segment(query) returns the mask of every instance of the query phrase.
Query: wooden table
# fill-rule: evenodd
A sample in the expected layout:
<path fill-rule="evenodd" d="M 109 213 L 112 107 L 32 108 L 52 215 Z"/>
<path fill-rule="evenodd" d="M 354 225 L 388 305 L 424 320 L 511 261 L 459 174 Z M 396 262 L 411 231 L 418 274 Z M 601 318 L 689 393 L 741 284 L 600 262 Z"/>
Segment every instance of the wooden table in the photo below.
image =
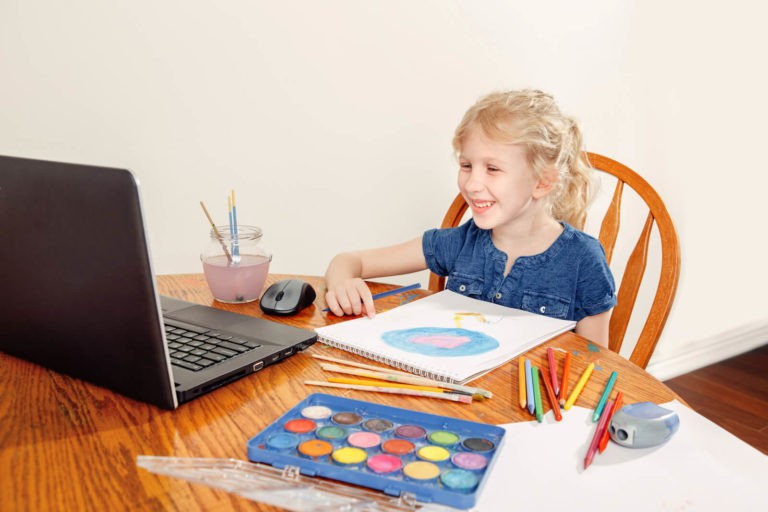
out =
<path fill-rule="evenodd" d="M 246 442 L 310 393 L 321 392 L 392 405 L 392 395 L 304 386 L 304 379 L 325 380 L 327 376 L 311 354 L 324 354 L 351 359 L 364 359 L 317 343 L 304 352 L 181 406 L 177 411 L 167 411 L 120 396 L 112 392 L 4 354 L 0 354 L 0 510 L 275 510 L 270 507 L 221 491 L 154 474 L 136 466 L 137 455 L 231 458 L 247 461 Z M 592 360 L 599 365 L 576 404 L 594 408 L 611 370 L 618 370 L 620 377 L 616 387 L 625 393 L 625 403 L 650 400 L 661 403 L 680 397 L 643 370 L 615 354 L 592 345 L 571 332 L 558 337 L 528 353 L 532 363 L 545 366 L 546 346 L 559 347 L 573 352 L 571 378 L 573 383 Z M 471 383 L 494 392 L 493 399 L 467 404 L 424 398 L 397 396 L 396 406 L 492 424 L 531 420 L 518 404 L 516 361 L 505 365 Z M 257 302 L 244 305 L 226 305 L 213 301 L 202 274 L 160 276 L 157 283 L 162 294 L 255 316 L 264 317 Z M 295 316 L 275 319 L 298 327 L 315 328 L 342 320 L 321 311 L 325 307 L 323 281 L 319 277 L 271 275 L 267 284 L 288 277 L 299 277 L 313 284 L 318 292 L 316 303 Z M 376 302 L 378 312 L 429 293 L 422 290 L 383 298 Z M 396 287 L 373 283 L 373 293 Z"/>

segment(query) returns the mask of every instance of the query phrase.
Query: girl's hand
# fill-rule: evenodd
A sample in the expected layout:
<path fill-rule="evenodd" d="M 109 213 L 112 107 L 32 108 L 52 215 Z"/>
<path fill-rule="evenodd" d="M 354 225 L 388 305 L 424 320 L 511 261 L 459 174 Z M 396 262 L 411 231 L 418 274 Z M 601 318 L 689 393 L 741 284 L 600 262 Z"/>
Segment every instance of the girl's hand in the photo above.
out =
<path fill-rule="evenodd" d="M 356 315 L 365 314 L 372 319 L 375 315 L 375 310 L 372 295 L 366 283 L 360 278 L 350 278 L 332 286 L 329 283 L 328 290 L 325 296 L 326 302 L 331 312 L 338 316 L 349 315 Z"/>

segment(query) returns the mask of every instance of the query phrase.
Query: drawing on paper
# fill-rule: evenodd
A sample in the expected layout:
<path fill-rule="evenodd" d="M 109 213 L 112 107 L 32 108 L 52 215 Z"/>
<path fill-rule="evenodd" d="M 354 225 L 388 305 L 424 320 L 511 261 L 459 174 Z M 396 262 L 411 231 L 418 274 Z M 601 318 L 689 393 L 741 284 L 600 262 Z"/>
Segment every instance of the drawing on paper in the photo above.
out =
<path fill-rule="evenodd" d="M 453 314 L 453 318 L 457 328 L 462 328 L 461 322 L 463 318 L 467 317 L 472 318 L 482 323 L 489 323 L 485 316 L 481 313 L 469 312 L 458 312 Z"/>
<path fill-rule="evenodd" d="M 494 338 L 483 333 L 458 327 L 419 327 L 415 328 L 389 331 L 382 334 L 382 340 L 389 345 L 408 352 L 424 355 L 443 357 L 457 357 L 481 354 L 499 348 L 499 342 Z"/>

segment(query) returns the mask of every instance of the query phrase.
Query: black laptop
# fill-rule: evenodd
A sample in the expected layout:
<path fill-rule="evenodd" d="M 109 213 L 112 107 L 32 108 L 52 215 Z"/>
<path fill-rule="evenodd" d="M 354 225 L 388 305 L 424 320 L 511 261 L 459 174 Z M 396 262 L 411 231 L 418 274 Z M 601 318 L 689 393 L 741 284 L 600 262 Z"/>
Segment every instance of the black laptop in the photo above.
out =
<path fill-rule="evenodd" d="M 91 382 L 140 401 L 170 409 L 296 353 L 315 342 L 315 332 L 157 295 L 145 230 L 137 181 L 129 170 L 0 156 L 0 303 L 0 351 Z"/>

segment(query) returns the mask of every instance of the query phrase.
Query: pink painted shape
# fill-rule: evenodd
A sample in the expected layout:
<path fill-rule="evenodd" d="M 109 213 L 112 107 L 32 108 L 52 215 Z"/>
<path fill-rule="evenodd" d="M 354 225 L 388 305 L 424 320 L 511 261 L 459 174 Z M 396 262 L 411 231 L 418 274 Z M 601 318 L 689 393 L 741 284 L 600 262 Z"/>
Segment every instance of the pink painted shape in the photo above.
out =
<path fill-rule="evenodd" d="M 423 335 L 421 336 L 415 336 L 409 339 L 412 343 L 419 344 L 432 345 L 441 348 L 452 349 L 460 346 L 472 340 L 466 336 L 438 335 Z"/>

